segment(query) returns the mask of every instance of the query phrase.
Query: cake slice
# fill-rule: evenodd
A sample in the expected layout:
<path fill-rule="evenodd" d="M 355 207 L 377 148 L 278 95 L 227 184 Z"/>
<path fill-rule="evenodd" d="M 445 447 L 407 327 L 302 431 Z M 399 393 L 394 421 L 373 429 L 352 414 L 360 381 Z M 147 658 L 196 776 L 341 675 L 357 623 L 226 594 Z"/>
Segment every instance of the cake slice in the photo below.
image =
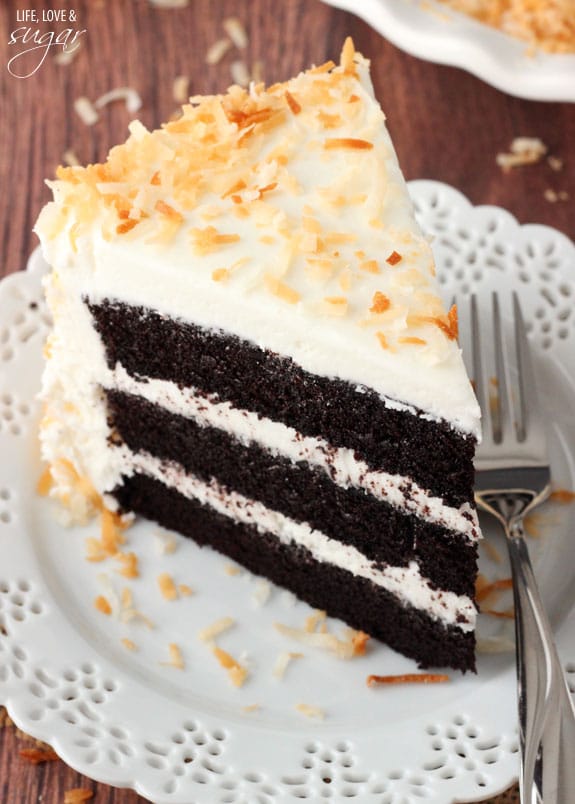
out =
<path fill-rule="evenodd" d="M 105 164 L 59 169 L 52 202 L 44 208 L 35 227 L 51 269 L 45 290 L 54 319 L 43 382 L 46 413 L 41 429 L 42 454 L 51 466 L 53 493 L 71 503 L 78 488 L 95 490 L 112 510 L 138 513 L 219 551 L 412 658 L 422 665 L 474 669 L 475 583 L 478 528 L 473 502 L 473 454 L 479 431 L 479 410 L 458 349 L 456 310 L 446 311 L 438 295 L 432 253 L 416 222 L 382 112 L 372 93 L 368 63 L 346 40 L 339 65 L 327 62 L 283 84 L 231 87 L 224 96 L 193 97 L 178 119 L 151 133 L 134 121 L 127 142 L 112 149 Z"/>

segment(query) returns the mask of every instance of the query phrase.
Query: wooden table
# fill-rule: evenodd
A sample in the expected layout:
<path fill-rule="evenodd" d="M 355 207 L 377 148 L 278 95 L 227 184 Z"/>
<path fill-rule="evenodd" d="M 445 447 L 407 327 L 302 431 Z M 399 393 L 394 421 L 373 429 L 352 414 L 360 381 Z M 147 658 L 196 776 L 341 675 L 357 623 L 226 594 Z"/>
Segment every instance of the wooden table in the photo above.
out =
<path fill-rule="evenodd" d="M 549 202 L 544 196 L 545 190 L 565 191 L 575 200 L 575 156 L 567 146 L 575 141 L 575 105 L 526 102 L 506 96 L 464 72 L 415 60 L 389 44 L 356 17 L 334 10 L 315 0 L 191 0 L 187 8 L 176 10 L 154 9 L 147 0 L 29 0 L 4 0 L 0 5 L 0 59 L 2 65 L 0 127 L 0 276 L 21 269 L 37 241 L 31 230 L 38 212 L 50 195 L 42 180 L 51 176 L 66 150 L 72 149 L 81 162 L 101 161 L 110 147 L 125 138 L 130 116 L 123 104 L 115 103 L 103 109 L 99 122 L 91 128 L 83 124 L 72 108 L 74 100 L 83 94 L 92 100 L 118 85 L 136 87 L 144 102 L 138 117 L 151 128 L 175 112 L 172 88 L 175 76 L 190 76 L 190 94 L 222 91 L 230 82 L 230 62 L 239 56 L 230 52 L 217 66 L 205 65 L 206 48 L 222 35 L 221 20 L 234 14 L 244 22 L 249 34 L 249 44 L 242 56 L 248 65 L 261 60 L 266 83 L 284 79 L 311 64 L 337 58 L 345 36 L 351 33 L 358 49 L 370 56 L 376 93 L 388 115 L 390 128 L 406 178 L 434 178 L 457 186 L 476 204 L 495 204 L 508 208 L 520 221 L 550 224 L 571 236 L 575 236 L 575 215 L 572 201 Z M 78 56 L 68 66 L 57 65 L 51 53 L 33 76 L 24 80 L 10 76 L 4 67 L 12 54 L 6 44 L 10 33 L 17 26 L 16 9 L 74 8 L 82 28 L 88 29 Z M 5 804 L 54 803 L 63 801 L 63 790 L 83 785 L 96 791 L 95 801 L 123 804 L 140 800 L 136 794 L 93 784 L 58 762 L 34 767 L 18 757 L 18 743 L 11 728 L 0 730 L 0 800 Z M 494 159 L 517 136 L 538 136 L 548 145 L 550 153 L 564 160 L 563 170 L 554 172 L 546 161 L 504 175 Z"/>

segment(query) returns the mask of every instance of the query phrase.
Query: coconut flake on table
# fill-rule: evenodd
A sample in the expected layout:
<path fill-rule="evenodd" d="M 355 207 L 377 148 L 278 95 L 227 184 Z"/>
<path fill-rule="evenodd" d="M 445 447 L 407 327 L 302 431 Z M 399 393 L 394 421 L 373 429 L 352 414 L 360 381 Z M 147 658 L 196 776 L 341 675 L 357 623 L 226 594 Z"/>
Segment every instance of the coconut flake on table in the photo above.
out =
<path fill-rule="evenodd" d="M 131 114 L 137 113 L 142 105 L 142 101 L 140 95 L 134 88 L 128 87 L 118 87 L 107 92 L 102 95 L 95 101 L 93 105 L 96 110 L 100 109 L 111 103 L 118 101 L 125 101 L 127 111 Z"/>
<path fill-rule="evenodd" d="M 84 124 L 90 126 L 95 124 L 99 120 L 99 116 L 94 106 L 90 100 L 84 96 L 81 96 L 74 101 L 74 109 Z"/>
<path fill-rule="evenodd" d="M 244 26 L 238 18 L 234 17 L 224 19 L 223 26 L 224 30 L 235 46 L 239 49 L 246 49 L 248 42 L 248 38 Z"/>
<path fill-rule="evenodd" d="M 214 65 L 220 62 L 223 57 L 233 45 L 229 38 L 222 38 L 215 41 L 209 48 L 206 54 L 205 62 L 210 65 Z"/>

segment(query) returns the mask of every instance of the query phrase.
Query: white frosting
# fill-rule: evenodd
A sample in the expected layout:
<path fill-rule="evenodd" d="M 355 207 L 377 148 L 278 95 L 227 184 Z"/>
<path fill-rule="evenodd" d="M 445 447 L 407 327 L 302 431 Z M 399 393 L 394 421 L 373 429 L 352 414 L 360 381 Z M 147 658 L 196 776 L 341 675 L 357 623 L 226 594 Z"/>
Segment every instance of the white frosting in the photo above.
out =
<path fill-rule="evenodd" d="M 442 315 L 429 245 L 418 228 L 381 109 L 373 97 L 367 63 L 357 56 L 359 78 L 341 73 L 302 74 L 286 85 L 302 106 L 300 114 L 285 113 L 284 121 L 264 135 L 253 135 L 230 150 L 228 161 L 204 174 L 188 204 L 181 188 L 195 133 L 187 140 L 169 127 L 151 134 L 136 126 L 129 141 L 112 152 L 110 165 L 131 165 L 121 181 L 102 181 L 88 189 L 80 169 L 73 174 L 80 182 L 65 180 L 52 183 L 56 200 L 44 208 L 36 227 L 45 255 L 67 295 L 74 289 L 96 302 L 106 298 L 148 307 L 209 329 L 221 329 L 290 358 L 307 371 L 372 388 L 384 398 L 421 409 L 428 417 L 444 419 L 463 431 L 479 436 L 479 409 L 464 369 L 458 345 L 432 319 Z M 204 253 L 195 246 L 194 233 L 209 226 L 240 239 Z M 117 234 L 119 219 L 109 197 L 129 198 L 131 219 L 146 214 L 130 232 Z M 183 216 L 172 237 L 160 242 L 167 223 L 154 206 L 159 202 L 172 205 Z M 351 139 L 373 143 L 371 150 L 325 149 L 327 141 Z M 292 305 L 270 291 L 269 278 L 285 284 L 300 299 Z M 249 185 L 237 194 L 241 205 L 224 193 L 234 176 L 244 175 Z M 237 126 L 224 121 L 217 130 L 219 146 L 239 136 Z M 282 94 L 254 93 L 244 102 L 285 104 Z M 345 297 L 348 312 L 339 318 L 325 313 L 336 308 L 324 300 Z M 391 308 L 380 315 L 370 312 L 376 292 L 390 300 Z M 311 276 L 317 258 L 332 265 L 323 279 Z M 398 264 L 390 267 L 385 259 L 395 250 L 403 256 Z M 157 166 L 163 183 L 156 187 L 148 178 Z M 370 273 L 360 267 L 368 261 L 377 262 L 379 273 Z M 312 95 L 324 81 L 328 100 Z M 200 130 L 193 109 L 183 117 Z M 228 281 L 213 280 L 220 269 L 228 271 Z M 258 188 L 278 185 L 258 200 Z M 313 244 L 320 239 L 323 251 L 315 254 Z M 382 348 L 379 331 L 390 348 Z"/>
<path fill-rule="evenodd" d="M 223 430 L 243 444 L 256 443 L 274 455 L 285 457 L 294 462 L 305 461 L 315 468 L 323 470 L 331 480 L 344 488 L 360 488 L 398 508 L 405 509 L 426 521 L 433 522 L 477 540 L 478 534 L 477 514 L 468 503 L 456 509 L 447 505 L 439 498 L 434 497 L 408 477 L 370 469 L 366 463 L 356 457 L 352 449 L 332 447 L 325 439 L 301 435 L 293 428 L 259 415 L 251 411 L 237 408 L 229 402 L 198 394 L 195 388 L 182 389 L 172 382 L 153 379 L 138 380 L 130 376 L 119 363 L 114 371 L 109 371 L 100 379 L 103 386 L 139 396 L 176 414 L 192 419 L 202 426 L 209 426 Z"/>
<path fill-rule="evenodd" d="M 447 625 L 454 625 L 466 632 L 475 629 L 476 609 L 470 598 L 450 592 L 433 589 L 428 580 L 421 576 L 417 562 L 410 562 L 408 567 L 382 566 L 370 561 L 355 548 L 332 539 L 305 523 L 297 522 L 283 515 L 220 485 L 214 480 L 206 483 L 185 472 L 182 467 L 174 463 L 164 461 L 145 453 L 132 453 L 123 446 L 117 449 L 125 468 L 125 473 L 140 472 L 158 480 L 190 499 L 196 500 L 223 515 L 243 524 L 255 526 L 259 532 L 273 534 L 284 544 L 297 544 L 307 549 L 317 561 L 323 562 L 347 571 L 356 576 L 362 577 L 387 590 L 405 604 L 424 611 L 432 617 Z"/>

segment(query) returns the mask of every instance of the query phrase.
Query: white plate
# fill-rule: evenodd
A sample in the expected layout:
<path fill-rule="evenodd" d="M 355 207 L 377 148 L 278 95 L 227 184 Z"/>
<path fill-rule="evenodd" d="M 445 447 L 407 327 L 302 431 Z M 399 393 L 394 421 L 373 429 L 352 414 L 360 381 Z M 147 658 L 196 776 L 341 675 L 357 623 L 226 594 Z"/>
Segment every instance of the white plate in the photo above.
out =
<path fill-rule="evenodd" d="M 304 648 L 305 657 L 291 664 L 283 681 L 272 678 L 272 667 L 280 651 L 301 649 L 274 632 L 273 621 L 301 624 L 309 609 L 275 588 L 268 603 L 258 609 L 252 599 L 257 583 L 248 573 L 232 578 L 224 572 L 225 559 L 182 538 L 174 555 L 157 555 L 153 525 L 141 522 L 128 532 L 129 542 L 140 558 L 142 577 L 129 583 L 114 572 L 113 564 L 88 564 L 84 559 L 85 536 L 97 533 L 97 524 L 70 531 L 57 526 L 48 503 L 34 494 L 39 468 L 36 442 L 38 386 L 47 321 L 39 281 L 45 266 L 35 253 L 26 272 L 10 276 L 0 286 L 0 621 L 7 633 L 0 636 L 0 699 L 20 728 L 52 744 L 65 761 L 87 775 L 109 784 L 132 787 L 154 802 L 275 804 L 300 799 L 341 801 L 354 797 L 366 804 L 397 804 L 421 799 L 430 802 L 477 801 L 507 788 L 517 775 L 514 661 L 511 654 L 479 656 L 479 675 L 453 676 L 450 684 L 413 688 L 367 689 L 367 674 L 413 671 L 413 663 L 374 643 L 366 656 L 346 663 Z M 519 225 L 507 212 L 496 208 L 474 208 L 455 190 L 435 182 L 414 182 L 410 186 L 422 225 L 433 234 L 440 278 L 447 295 L 519 287 L 532 334 L 554 431 L 553 463 L 556 482 L 569 489 L 575 487 L 575 435 L 571 423 L 575 377 L 575 271 L 575 247 L 553 228 Z M 564 506 L 546 526 L 547 538 L 533 544 L 537 570 L 553 614 L 565 614 L 573 602 L 574 548 L 568 517 L 574 507 Z M 233 688 L 209 651 L 197 638 L 197 631 L 221 615 L 236 616 L 238 627 L 221 638 L 221 646 L 238 656 L 247 650 L 252 676 L 241 690 Z M 96 612 L 91 602 L 102 590 L 96 578 L 105 571 L 118 588 L 131 584 L 137 605 L 157 624 L 152 632 L 140 624 L 128 626 Z M 195 588 L 195 596 L 173 602 L 162 600 L 155 579 L 162 570 Z M 571 673 L 575 672 L 575 615 L 561 627 L 559 642 Z M 180 644 L 186 663 L 185 671 L 164 667 L 170 641 Z M 322 707 L 327 713 L 324 723 L 306 719 L 293 708 L 302 702 Z M 131 654 L 119 642 L 126 635 L 141 647 Z M 260 711 L 246 714 L 241 707 L 261 703 Z M 505 565 L 485 570 L 506 576 Z"/>
<path fill-rule="evenodd" d="M 431 0 L 323 0 L 330 5 L 357 14 L 395 45 L 412 55 L 434 62 L 463 68 L 495 87 L 511 95 L 532 100 L 575 102 L 575 54 L 551 54 L 540 51 L 531 54 L 525 42 L 510 36 Z"/>

